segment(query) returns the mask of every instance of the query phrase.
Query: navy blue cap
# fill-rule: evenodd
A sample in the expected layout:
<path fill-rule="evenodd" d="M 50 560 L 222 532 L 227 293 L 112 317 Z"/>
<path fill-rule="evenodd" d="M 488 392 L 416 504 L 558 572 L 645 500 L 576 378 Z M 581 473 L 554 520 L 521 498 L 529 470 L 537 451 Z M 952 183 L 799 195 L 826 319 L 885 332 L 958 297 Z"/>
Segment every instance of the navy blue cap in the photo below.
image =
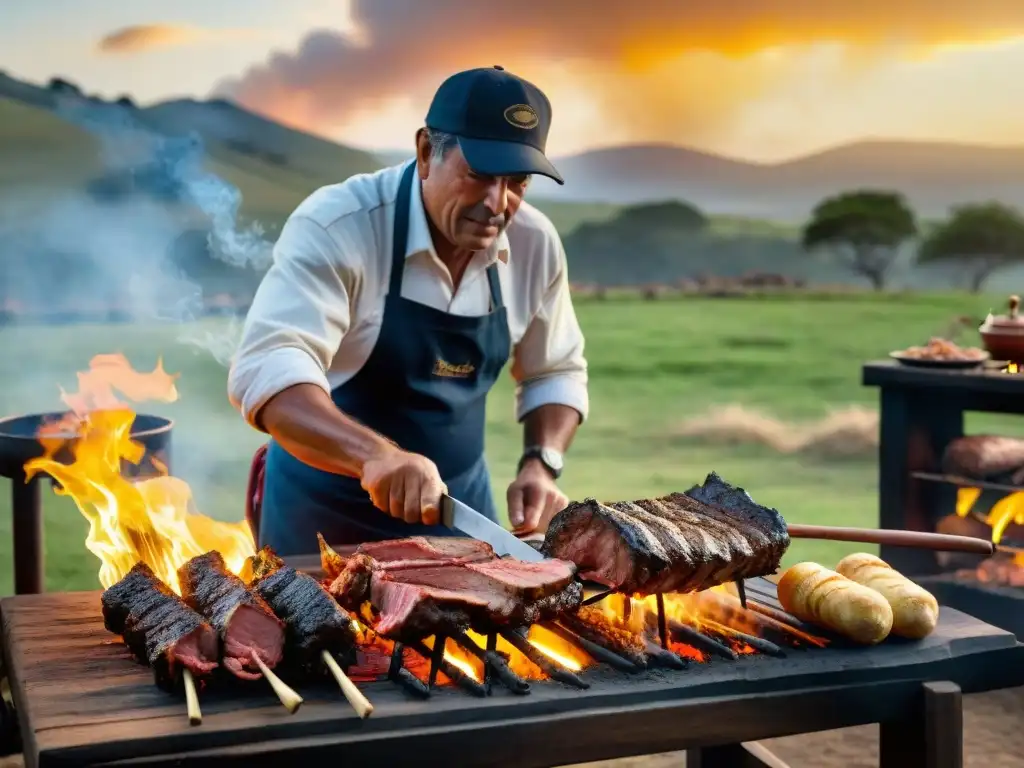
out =
<path fill-rule="evenodd" d="M 427 128 L 455 135 L 468 165 L 478 173 L 499 176 L 538 174 L 552 178 L 561 185 L 565 181 L 544 154 L 551 121 L 551 105 L 544 93 L 533 84 L 506 71 L 499 66 L 464 71 L 453 75 L 443 82 L 434 96 L 425 121 Z"/>

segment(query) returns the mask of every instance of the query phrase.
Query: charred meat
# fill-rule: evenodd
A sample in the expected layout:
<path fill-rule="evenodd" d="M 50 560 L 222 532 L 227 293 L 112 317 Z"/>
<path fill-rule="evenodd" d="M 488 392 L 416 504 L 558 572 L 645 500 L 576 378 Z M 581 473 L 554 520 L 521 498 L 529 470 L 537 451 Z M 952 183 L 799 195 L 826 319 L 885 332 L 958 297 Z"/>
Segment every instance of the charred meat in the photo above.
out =
<path fill-rule="evenodd" d="M 108 631 L 122 636 L 130 652 L 153 669 L 157 685 L 166 689 L 174 685 L 179 667 L 188 668 L 196 677 L 208 674 L 218 666 L 218 640 L 214 628 L 160 580 L 146 564 L 139 562 L 121 580 L 103 592 L 101 599 L 104 624 Z"/>
<path fill-rule="evenodd" d="M 253 559 L 252 571 L 255 577 L 251 587 L 286 624 L 286 655 L 289 662 L 308 671 L 322 668 L 320 653 L 325 650 L 333 654 L 341 652 L 349 653 L 354 647 L 356 636 L 351 618 L 317 580 L 285 564 L 265 546 Z"/>
<path fill-rule="evenodd" d="M 345 567 L 331 585 L 330 592 L 344 605 L 355 611 L 367 600 L 380 616 L 375 628 L 380 634 L 397 639 L 426 636 L 437 632 L 451 634 L 471 628 L 481 631 L 525 625 L 578 608 L 582 600 L 582 587 L 575 579 L 575 568 L 571 563 L 555 560 L 533 563 L 497 558 L 489 545 L 469 539 L 426 539 L 418 538 L 363 545 L 358 552 L 346 561 Z M 443 548 L 433 548 L 436 541 L 444 541 Z"/>
<path fill-rule="evenodd" d="M 1024 440 L 1016 438 L 992 435 L 971 435 L 951 441 L 944 452 L 942 460 L 942 469 L 947 474 L 980 480 L 999 481 L 1015 484 L 1024 483 Z"/>
<path fill-rule="evenodd" d="M 712 472 L 701 487 L 655 499 L 626 502 L 600 503 L 592 499 L 571 504 L 552 519 L 542 549 L 546 556 L 575 562 L 581 577 L 629 594 L 700 591 L 727 582 L 775 573 L 790 542 L 785 522 L 778 511 L 757 505 L 742 489 L 729 485 Z"/>
<path fill-rule="evenodd" d="M 223 557 L 215 550 L 191 559 L 179 569 L 178 576 L 185 602 L 208 620 L 217 631 L 222 641 L 224 665 L 238 678 L 255 681 L 261 676 L 251 654 L 256 653 L 267 666 L 272 668 L 282 660 L 285 637 L 284 624 L 274 613 L 264 599 L 250 590 L 240 578 L 227 570 Z"/>

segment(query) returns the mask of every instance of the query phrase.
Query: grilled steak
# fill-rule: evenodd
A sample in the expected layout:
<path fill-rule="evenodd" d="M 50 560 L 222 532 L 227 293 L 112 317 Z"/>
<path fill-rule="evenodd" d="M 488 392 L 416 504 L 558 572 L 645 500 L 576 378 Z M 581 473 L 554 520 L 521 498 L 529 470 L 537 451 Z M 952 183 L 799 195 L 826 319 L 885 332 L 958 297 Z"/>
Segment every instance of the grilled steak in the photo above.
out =
<path fill-rule="evenodd" d="M 448 560 L 443 560 L 437 552 L 429 553 L 433 559 L 424 558 L 423 540 L 410 539 L 375 543 L 376 551 L 390 559 L 401 553 L 415 560 L 378 560 L 363 551 L 348 559 L 344 570 L 332 584 L 329 591 L 344 605 L 356 611 L 367 599 L 381 617 L 375 628 L 380 634 L 398 639 L 421 637 L 439 632 L 451 634 L 471 627 L 484 632 L 501 627 L 520 626 L 578 608 L 582 600 L 582 586 L 574 580 L 575 569 L 571 563 L 555 560 L 533 563 L 497 559 L 489 546 L 472 540 L 462 540 L 462 546 L 453 543 L 447 548 Z M 491 559 L 480 559 L 486 551 Z"/>
<path fill-rule="evenodd" d="M 218 641 L 214 628 L 192 609 L 152 572 L 145 563 L 139 562 L 121 580 L 103 592 L 101 599 L 104 624 L 108 631 L 121 635 L 131 653 L 138 659 L 152 668 L 158 686 L 168 689 L 175 683 L 179 666 L 187 668 L 196 676 L 206 675 L 217 667 Z"/>
<path fill-rule="evenodd" d="M 942 460 L 942 468 L 945 473 L 973 479 L 988 480 L 1003 480 L 1013 484 L 1024 482 L 1024 440 L 1015 438 L 990 435 L 973 435 L 959 438 L 950 442 L 945 451 Z"/>
<path fill-rule="evenodd" d="M 277 617 L 263 598 L 251 591 L 239 577 L 229 572 L 219 552 L 212 551 L 191 559 L 179 569 L 178 576 L 185 602 L 209 620 L 220 636 L 223 646 L 223 664 L 237 677 L 248 680 L 260 679 L 258 668 L 252 658 L 252 652 L 256 653 L 270 669 L 281 661 L 284 645 L 284 623 Z"/>
<path fill-rule="evenodd" d="M 428 537 L 411 537 L 403 539 L 389 540 L 360 544 L 355 554 L 363 554 L 390 569 L 414 567 L 441 562 L 449 563 L 478 562 L 495 559 L 496 554 L 491 546 L 484 542 L 466 538 Z M 321 564 L 326 577 L 331 580 L 337 578 L 345 567 L 346 559 L 337 553 L 327 544 L 322 535 L 318 534 L 321 556 Z"/>
<path fill-rule="evenodd" d="M 325 650 L 333 654 L 341 652 L 349 653 L 354 647 L 355 633 L 351 618 L 317 580 L 286 565 L 267 546 L 252 559 L 255 579 L 251 586 L 267 603 L 278 617 L 286 623 L 286 657 L 289 662 L 308 671 L 322 669 L 320 654 Z"/>
<path fill-rule="evenodd" d="M 571 504 L 551 520 L 542 550 L 548 556 L 575 562 L 583 579 L 595 581 L 629 594 L 699 591 L 730 581 L 775 573 L 789 544 L 788 530 L 779 512 L 756 504 L 743 490 L 728 484 L 712 472 L 703 483 L 684 494 L 676 493 L 657 499 L 628 502 L 600 503 L 592 499 Z"/>

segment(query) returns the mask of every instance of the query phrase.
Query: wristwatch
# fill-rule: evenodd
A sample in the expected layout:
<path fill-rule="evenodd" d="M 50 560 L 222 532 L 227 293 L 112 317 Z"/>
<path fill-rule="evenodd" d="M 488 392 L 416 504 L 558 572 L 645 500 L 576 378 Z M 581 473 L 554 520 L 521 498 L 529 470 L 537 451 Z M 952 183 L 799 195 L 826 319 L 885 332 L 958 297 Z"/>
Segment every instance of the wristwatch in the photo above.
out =
<path fill-rule="evenodd" d="M 562 473 L 564 466 L 563 456 L 560 452 L 550 448 L 541 446 L 528 446 L 524 451 L 520 459 L 517 469 L 517 473 L 522 470 L 523 465 L 529 460 L 536 459 L 540 461 L 547 471 L 551 474 L 554 479 L 558 479 Z"/>

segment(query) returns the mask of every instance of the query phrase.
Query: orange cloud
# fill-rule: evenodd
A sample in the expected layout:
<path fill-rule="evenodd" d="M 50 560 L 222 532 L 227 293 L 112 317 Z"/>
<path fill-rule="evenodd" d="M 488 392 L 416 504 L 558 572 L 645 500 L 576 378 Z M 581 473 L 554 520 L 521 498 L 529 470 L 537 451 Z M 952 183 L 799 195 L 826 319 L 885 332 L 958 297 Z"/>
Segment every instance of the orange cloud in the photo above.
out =
<path fill-rule="evenodd" d="M 446 75 L 466 67 L 500 64 L 548 89 L 566 91 L 569 81 L 591 92 L 599 114 L 618 141 L 655 133 L 700 142 L 729 122 L 743 104 L 789 78 L 806 76 L 806 60 L 795 54 L 831 46 L 843 48 L 853 69 L 895 57 L 917 56 L 933 47 L 996 41 L 1024 35 L 1024 8 L 1019 0 L 858 0 L 716 0 L 645 0 L 636 4 L 615 0 L 517 0 L 511 13 L 497 12 L 492 4 L 465 0 L 351 0 L 351 17 L 360 34 L 358 41 L 329 30 L 312 31 L 294 53 L 277 52 L 236 79 L 220 84 L 219 92 L 281 121 L 320 132 L 343 126 L 398 99 L 413 98 L 425 108 L 431 93 Z M 553 98 L 556 125 L 559 119 L 559 101 Z"/>
<path fill-rule="evenodd" d="M 100 52 L 117 54 L 128 53 L 138 53 L 160 48 L 175 47 L 192 43 L 208 34 L 204 29 L 166 24 L 149 24 L 124 27 L 109 33 L 100 40 L 97 46 Z"/>

